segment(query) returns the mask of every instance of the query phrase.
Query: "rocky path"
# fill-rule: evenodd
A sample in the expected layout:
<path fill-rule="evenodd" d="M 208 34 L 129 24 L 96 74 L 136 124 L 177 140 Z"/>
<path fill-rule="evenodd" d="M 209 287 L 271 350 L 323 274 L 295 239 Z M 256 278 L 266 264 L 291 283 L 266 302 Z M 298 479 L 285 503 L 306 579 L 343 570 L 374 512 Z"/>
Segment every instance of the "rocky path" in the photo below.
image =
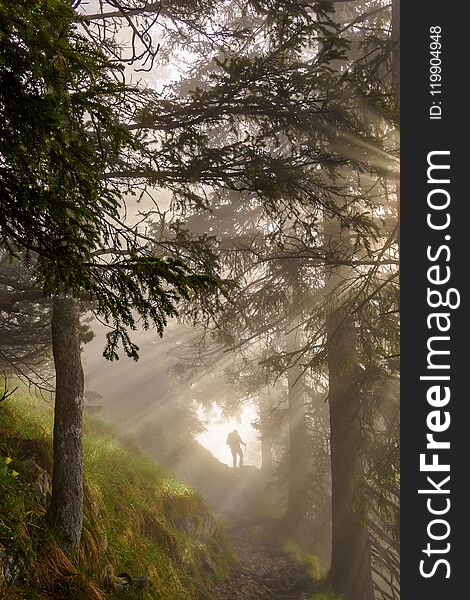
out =
<path fill-rule="evenodd" d="M 260 526 L 245 527 L 241 524 L 239 527 L 226 531 L 238 557 L 238 563 L 233 567 L 229 576 L 214 592 L 213 600 L 303 600 L 309 598 L 314 593 L 318 586 L 308 575 L 304 566 L 299 564 L 277 548 L 275 542 L 268 540 Z"/>
<path fill-rule="evenodd" d="M 275 537 L 269 530 L 269 525 L 256 517 L 256 507 L 265 493 L 266 484 L 257 468 L 247 467 L 240 471 L 226 470 L 222 482 L 218 476 L 211 481 L 200 482 L 199 488 L 212 510 L 224 525 L 225 531 L 232 545 L 237 559 L 228 577 L 214 592 L 213 600 L 305 600 L 311 597 L 318 586 L 307 573 L 305 566 L 298 563 L 280 549 Z"/>
<path fill-rule="evenodd" d="M 175 463 L 167 466 L 182 479 L 188 481 L 204 498 L 210 510 L 224 527 L 225 532 L 231 543 L 237 558 L 228 577 L 213 591 L 213 600 L 309 600 L 319 587 L 308 575 L 306 568 L 281 551 L 275 532 L 277 520 L 283 513 L 279 508 L 280 500 L 269 485 L 269 481 L 256 467 L 248 466 L 234 470 L 218 461 L 206 451 L 196 447 L 189 455 L 193 460 L 184 460 L 181 464 Z"/>

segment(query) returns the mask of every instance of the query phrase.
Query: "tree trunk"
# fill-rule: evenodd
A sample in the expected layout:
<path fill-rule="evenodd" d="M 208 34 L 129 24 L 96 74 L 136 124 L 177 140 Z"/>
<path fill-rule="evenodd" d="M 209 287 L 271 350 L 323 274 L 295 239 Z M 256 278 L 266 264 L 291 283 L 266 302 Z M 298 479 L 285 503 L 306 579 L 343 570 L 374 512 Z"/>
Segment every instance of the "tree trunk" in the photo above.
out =
<path fill-rule="evenodd" d="M 308 469 L 308 452 L 306 419 L 305 400 L 303 386 L 303 371 L 300 365 L 297 363 L 290 366 L 288 370 L 288 397 L 289 405 L 288 409 L 289 421 L 289 470 L 288 493 L 288 505 L 286 517 L 286 524 L 296 538 L 299 531 L 299 527 L 306 515 L 307 507 L 307 500 L 306 496 Z M 297 337 L 299 331 L 295 329 L 287 334 L 287 353 L 295 352 L 298 348 Z"/>
<path fill-rule="evenodd" d="M 82 443 L 83 403 L 84 380 L 81 357 L 79 334 L 79 311 L 78 302 L 71 298 L 55 298 L 53 302 L 52 323 L 52 336 L 53 352 L 56 376 L 55 417 L 54 422 L 54 461 L 52 485 L 52 499 L 49 511 L 50 519 L 60 536 L 66 551 L 73 552 L 78 548 L 81 536 L 83 516 L 83 466 Z"/>
<path fill-rule="evenodd" d="M 361 476 L 361 467 L 358 450 L 361 436 L 359 420 L 360 398 L 357 383 L 357 359 L 355 326 L 353 319 L 341 307 L 330 314 L 327 320 L 330 418 L 331 434 L 332 512 L 332 556 L 330 579 L 336 591 L 344 595 L 344 600 L 373 600 L 374 596 L 372 583 L 370 545 L 368 531 L 361 519 L 357 504 L 359 499 L 358 488 Z"/>

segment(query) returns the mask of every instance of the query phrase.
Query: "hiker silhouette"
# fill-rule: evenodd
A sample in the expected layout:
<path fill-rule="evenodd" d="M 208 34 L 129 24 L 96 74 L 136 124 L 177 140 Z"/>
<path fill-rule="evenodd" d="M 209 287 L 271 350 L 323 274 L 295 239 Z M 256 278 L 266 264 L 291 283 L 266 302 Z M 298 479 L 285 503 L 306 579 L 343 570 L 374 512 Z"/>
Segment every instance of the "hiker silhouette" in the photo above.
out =
<path fill-rule="evenodd" d="M 233 461 L 233 469 L 237 468 L 237 455 L 239 458 L 239 467 L 241 468 L 243 465 L 243 453 L 240 445 L 244 445 L 246 449 L 246 443 L 242 440 L 238 433 L 236 429 L 231 432 L 228 435 L 226 443 L 230 447 L 232 455 Z"/>

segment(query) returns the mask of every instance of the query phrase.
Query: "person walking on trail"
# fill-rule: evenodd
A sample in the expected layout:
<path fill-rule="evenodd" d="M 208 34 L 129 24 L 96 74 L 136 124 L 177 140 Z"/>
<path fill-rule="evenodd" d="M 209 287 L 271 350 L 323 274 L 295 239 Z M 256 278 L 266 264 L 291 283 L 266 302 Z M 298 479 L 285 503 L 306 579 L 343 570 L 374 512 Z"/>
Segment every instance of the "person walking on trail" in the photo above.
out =
<path fill-rule="evenodd" d="M 239 468 L 243 467 L 243 453 L 240 445 L 244 445 L 246 450 L 246 444 L 241 438 L 238 433 L 238 430 L 234 430 L 228 434 L 227 440 L 226 444 L 230 447 L 233 459 L 233 469 L 237 468 L 237 455 L 239 458 Z"/>

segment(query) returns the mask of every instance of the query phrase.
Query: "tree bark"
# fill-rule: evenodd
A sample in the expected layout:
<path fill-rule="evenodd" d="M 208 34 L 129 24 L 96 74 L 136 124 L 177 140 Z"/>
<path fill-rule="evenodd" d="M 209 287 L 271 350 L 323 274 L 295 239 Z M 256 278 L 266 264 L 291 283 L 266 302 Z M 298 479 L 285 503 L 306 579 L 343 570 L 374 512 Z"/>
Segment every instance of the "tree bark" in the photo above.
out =
<path fill-rule="evenodd" d="M 367 528 L 361 519 L 357 504 L 359 498 L 358 489 L 361 476 L 359 449 L 361 435 L 359 419 L 360 397 L 357 382 L 357 358 L 355 325 L 352 317 L 342 308 L 338 308 L 329 315 L 327 322 L 330 421 L 331 433 L 332 509 L 332 558 L 330 574 L 330 580 L 337 592 L 344 595 L 344 600 L 373 600 L 374 596 L 372 582 L 369 534 Z"/>
<path fill-rule="evenodd" d="M 344 283 L 354 279 L 355 274 L 348 265 L 343 265 L 326 271 L 325 292 L 330 295 L 331 307 L 326 319 L 328 376 L 329 380 L 330 438 L 332 500 L 332 552 L 330 572 L 330 580 L 336 592 L 343 595 L 344 600 L 374 600 L 369 532 L 360 512 L 362 468 L 360 450 L 362 434 L 360 424 L 361 397 L 358 383 L 359 365 L 356 326 L 344 293 Z M 352 249 L 350 231 L 342 229 L 338 219 L 325 219 L 325 240 L 331 250 L 341 255 L 350 256 Z M 338 207 L 342 207 L 342 200 L 338 200 Z"/>
<path fill-rule="evenodd" d="M 81 358 L 79 334 L 79 311 L 78 302 L 71 298 L 55 298 L 53 302 L 52 323 L 52 336 L 53 352 L 56 375 L 55 415 L 54 424 L 54 461 L 52 485 L 52 497 L 49 514 L 51 520 L 62 541 L 64 549 L 69 552 L 74 552 L 78 547 L 81 536 L 83 517 L 83 463 L 82 440 L 84 379 Z"/>
<path fill-rule="evenodd" d="M 286 518 L 286 524 L 294 536 L 298 537 L 300 526 L 307 513 L 307 503 L 306 494 L 308 471 L 308 452 L 306 419 L 305 400 L 303 386 L 303 370 L 299 364 L 295 363 L 288 368 L 288 388 L 289 444 L 290 448 L 289 459 L 288 504 Z M 288 353 L 295 352 L 298 348 L 297 338 L 298 330 L 294 329 L 286 335 Z"/>

